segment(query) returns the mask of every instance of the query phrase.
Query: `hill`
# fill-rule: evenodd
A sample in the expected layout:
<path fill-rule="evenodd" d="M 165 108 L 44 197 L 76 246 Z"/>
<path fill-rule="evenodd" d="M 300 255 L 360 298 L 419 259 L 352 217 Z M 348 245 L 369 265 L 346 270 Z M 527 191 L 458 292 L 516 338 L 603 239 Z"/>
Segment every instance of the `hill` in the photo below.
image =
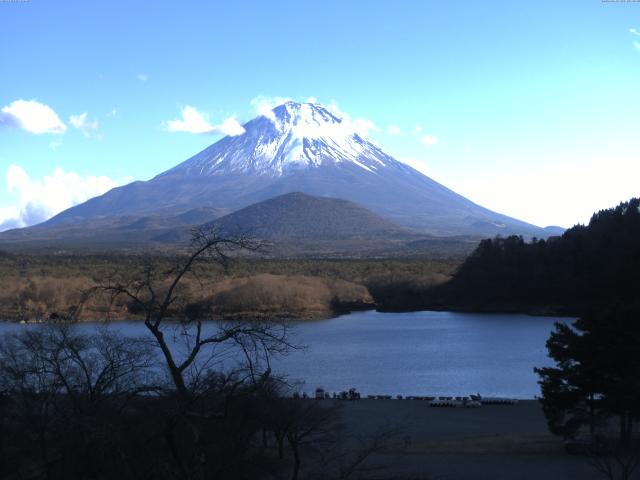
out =
<path fill-rule="evenodd" d="M 225 216 L 212 223 L 223 232 L 249 232 L 258 237 L 270 239 L 312 239 L 335 240 L 361 237 L 365 239 L 373 237 L 411 235 L 412 231 L 401 227 L 386 219 L 355 203 L 340 199 L 315 197 L 298 192 L 294 192 L 276 197 L 247 207 Z"/>
<path fill-rule="evenodd" d="M 339 199 L 321 198 L 295 192 L 257 203 L 221 217 L 218 210 L 203 208 L 175 216 L 111 217 L 13 230 L 0 235 L 0 249 L 27 252 L 35 250 L 55 251 L 60 250 L 89 251 L 113 250 L 180 251 L 189 247 L 192 229 L 202 225 L 213 225 L 222 235 L 231 236 L 242 234 L 268 241 L 268 246 L 260 252 L 260 256 L 296 258 L 312 257 L 347 258 L 407 257 L 424 256 L 431 258 L 459 258 L 469 253 L 478 242 L 474 237 L 436 237 L 420 233 L 401 227 L 355 203 Z"/>

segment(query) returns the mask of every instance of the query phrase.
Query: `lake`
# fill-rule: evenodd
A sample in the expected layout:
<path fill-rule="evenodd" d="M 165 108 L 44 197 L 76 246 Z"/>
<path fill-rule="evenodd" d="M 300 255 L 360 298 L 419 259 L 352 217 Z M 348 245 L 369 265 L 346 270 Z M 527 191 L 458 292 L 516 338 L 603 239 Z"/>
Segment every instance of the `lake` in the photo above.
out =
<path fill-rule="evenodd" d="M 274 360 L 272 365 L 275 373 L 287 375 L 291 379 L 303 379 L 306 383 L 304 390 L 310 393 L 319 385 L 332 392 L 355 387 L 363 394 L 414 395 L 466 395 L 478 392 L 485 396 L 505 396 L 523 399 L 532 398 L 540 393 L 533 367 L 552 365 L 546 354 L 545 343 L 556 321 L 571 322 L 566 318 L 538 317 L 516 314 L 481 314 L 446 312 L 381 313 L 373 311 L 351 313 L 328 320 L 296 322 L 292 332 L 292 341 L 308 348 Z M 120 322 L 111 324 L 131 336 L 148 335 L 141 322 Z M 26 326 L 1 322 L 0 332 L 13 331 Z M 91 329 L 92 325 L 82 325 L 83 329 Z"/>

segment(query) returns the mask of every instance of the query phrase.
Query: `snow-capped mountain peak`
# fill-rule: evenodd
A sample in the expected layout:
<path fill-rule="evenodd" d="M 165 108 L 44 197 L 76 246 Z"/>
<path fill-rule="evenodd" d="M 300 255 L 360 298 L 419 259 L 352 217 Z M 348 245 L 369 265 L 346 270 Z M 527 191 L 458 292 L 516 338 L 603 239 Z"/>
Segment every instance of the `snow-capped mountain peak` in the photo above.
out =
<path fill-rule="evenodd" d="M 280 132 L 284 133 L 291 130 L 302 129 L 301 133 L 306 133 L 304 129 L 309 129 L 308 134 L 319 134 L 324 129 L 328 128 L 330 129 L 337 125 L 343 127 L 343 120 L 322 105 L 311 103 L 300 103 L 289 101 L 270 110 L 266 117 L 272 121 L 274 125 Z M 313 129 L 318 129 L 314 133 Z"/>
<path fill-rule="evenodd" d="M 313 103 L 300 103 L 289 101 L 244 124 L 245 133 L 232 137 L 225 137 L 200 153 L 165 173 L 164 175 L 180 174 L 209 176 L 236 173 L 273 176 L 282 176 L 294 171 L 330 166 L 355 166 L 375 174 L 380 168 L 399 163 L 358 134 L 356 127 L 350 119 L 341 117 L 329 108 Z"/>
<path fill-rule="evenodd" d="M 504 235 L 513 233 L 546 237 L 550 232 L 489 210 L 478 205 L 386 154 L 360 134 L 359 123 L 334 109 L 313 103 L 286 102 L 244 124 L 244 134 L 225 137 L 184 162 L 146 182 L 140 181 L 118 188 L 63 212 L 46 223 L 52 226 L 87 219 L 99 219 L 117 216 L 153 216 L 181 215 L 204 208 L 227 213 L 292 192 L 351 201 L 395 222 L 400 225 L 435 235 Z M 325 226 L 321 218 L 302 218 L 288 221 L 306 224 L 317 221 L 319 229 Z"/>

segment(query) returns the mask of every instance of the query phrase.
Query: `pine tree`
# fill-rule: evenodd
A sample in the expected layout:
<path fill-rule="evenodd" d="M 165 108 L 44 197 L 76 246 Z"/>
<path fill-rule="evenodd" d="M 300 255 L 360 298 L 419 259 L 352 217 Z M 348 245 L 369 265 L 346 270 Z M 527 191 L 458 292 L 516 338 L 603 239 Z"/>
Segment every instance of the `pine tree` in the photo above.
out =
<path fill-rule="evenodd" d="M 542 395 L 541 402 L 551 433 L 570 437 L 583 427 L 588 427 L 593 435 L 601 424 L 614 417 L 619 417 L 619 442 L 622 447 L 630 446 L 633 421 L 640 419 L 640 309 L 636 306 L 620 306 L 607 310 L 592 311 L 584 315 L 571 326 L 557 323 L 547 343 L 548 355 L 556 362 L 556 366 L 534 369 L 540 377 Z"/>

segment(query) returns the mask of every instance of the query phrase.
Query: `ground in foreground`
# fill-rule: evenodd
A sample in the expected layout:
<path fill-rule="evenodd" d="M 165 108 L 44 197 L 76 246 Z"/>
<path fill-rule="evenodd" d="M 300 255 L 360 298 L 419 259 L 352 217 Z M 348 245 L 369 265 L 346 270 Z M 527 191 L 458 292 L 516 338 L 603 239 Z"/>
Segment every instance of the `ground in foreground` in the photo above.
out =
<path fill-rule="evenodd" d="M 510 480 L 516 478 L 520 480 L 536 480 L 595 479 L 602 478 L 585 457 L 568 455 L 564 452 L 562 440 L 549 434 L 539 403 L 535 401 L 522 401 L 515 405 L 486 405 L 477 409 L 454 408 L 432 408 L 426 401 L 410 400 L 362 400 L 344 403 L 343 418 L 350 430 L 368 436 L 378 428 L 398 427 L 400 432 L 396 441 L 385 451 L 368 458 L 367 467 L 375 468 L 369 478 L 397 478 L 455 480 Z"/>

